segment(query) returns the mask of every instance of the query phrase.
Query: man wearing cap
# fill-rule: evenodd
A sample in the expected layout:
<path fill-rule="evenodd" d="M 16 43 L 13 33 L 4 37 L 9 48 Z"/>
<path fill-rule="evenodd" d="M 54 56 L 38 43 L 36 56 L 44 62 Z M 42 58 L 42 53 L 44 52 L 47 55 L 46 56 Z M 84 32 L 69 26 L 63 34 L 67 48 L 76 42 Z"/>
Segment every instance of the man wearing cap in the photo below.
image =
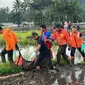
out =
<path fill-rule="evenodd" d="M 50 55 L 51 57 L 50 51 L 43 40 L 41 39 L 43 38 L 39 37 L 37 33 L 33 32 L 32 34 L 32 38 L 37 41 L 37 46 L 35 51 L 36 55 L 38 51 L 40 52 L 39 57 L 38 55 L 37 60 L 35 64 L 37 70 L 40 70 L 40 64 L 43 59 L 46 59 L 47 61 L 47 62 L 49 69 L 51 69 L 52 71 L 53 67 L 51 60 L 51 59 Z"/>
<path fill-rule="evenodd" d="M 55 24 L 57 25 L 53 28 L 55 28 L 52 38 L 53 36 L 53 40 L 56 40 L 59 46 L 59 48 L 57 54 L 57 64 L 60 65 L 60 62 L 61 54 L 62 56 L 72 67 L 72 64 L 70 60 L 66 54 L 66 50 L 67 44 L 70 45 L 71 45 L 70 41 L 70 37 L 67 31 L 63 29 L 61 24 Z"/>

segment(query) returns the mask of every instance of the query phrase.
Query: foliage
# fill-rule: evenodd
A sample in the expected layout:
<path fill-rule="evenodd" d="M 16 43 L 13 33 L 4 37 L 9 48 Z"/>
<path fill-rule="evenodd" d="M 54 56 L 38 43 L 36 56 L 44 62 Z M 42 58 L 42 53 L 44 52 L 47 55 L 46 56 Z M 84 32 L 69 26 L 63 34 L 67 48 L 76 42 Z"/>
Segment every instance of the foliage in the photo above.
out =
<path fill-rule="evenodd" d="M 5 22 L 7 22 L 9 19 L 9 8 L 8 7 L 6 8 L 0 8 L 0 23 Z"/>
<path fill-rule="evenodd" d="M 12 74 L 21 72 L 23 70 L 21 68 L 16 66 L 17 65 L 12 65 L 8 62 L 5 64 L 0 63 L 0 75 L 1 75 L 5 74 L 3 75 L 8 74 Z"/>
<path fill-rule="evenodd" d="M 22 10 L 21 5 L 21 1 L 19 0 L 15 0 L 14 4 L 12 5 L 14 6 L 13 9 L 13 13 L 12 17 L 14 21 L 14 23 L 17 23 L 18 25 L 18 27 L 21 23 L 21 12 Z"/>
<path fill-rule="evenodd" d="M 29 9 L 27 9 L 25 10 L 30 12 L 28 13 L 33 12 L 31 13 L 29 19 L 30 17 L 30 21 L 34 21 L 36 24 L 47 23 L 45 24 L 50 24 L 54 21 L 57 21 L 55 22 L 59 21 L 64 22 L 62 21 L 69 20 L 73 22 L 75 22 L 79 19 L 78 18 L 80 19 L 79 14 L 81 12 L 83 12 L 80 6 L 79 0 L 33 0 L 33 2 L 26 6 L 28 8 L 29 5 Z M 27 1 L 23 3 L 25 3 L 29 2 L 26 0 Z"/>
<path fill-rule="evenodd" d="M 49 24 L 53 24 L 51 23 L 55 21 L 58 22 L 64 22 L 65 20 L 75 22 L 79 21 L 83 21 L 84 23 L 85 19 L 85 16 L 84 11 L 85 13 L 85 8 L 83 4 L 80 3 L 82 3 L 81 0 L 22 0 L 24 1 L 19 0 L 15 0 L 13 6 L 13 10 L 11 11 L 10 12 L 8 8 L 1 8 L 0 11 L 0 22 L 10 22 L 10 21 L 18 24 L 19 26 L 21 22 L 26 21 L 31 22 L 35 22 L 35 24 L 43 24 L 41 23 Z"/>
<path fill-rule="evenodd" d="M 72 1 L 66 0 L 54 0 L 53 11 L 55 20 L 58 19 L 56 20 L 64 22 L 65 20 L 68 21 L 69 20 L 73 22 L 77 22 L 76 21 L 78 17 L 79 11 L 80 13 L 79 0 L 70 0 Z M 55 16 L 56 13 L 58 16 Z M 76 19 L 75 20 L 75 18 L 76 18 Z"/>

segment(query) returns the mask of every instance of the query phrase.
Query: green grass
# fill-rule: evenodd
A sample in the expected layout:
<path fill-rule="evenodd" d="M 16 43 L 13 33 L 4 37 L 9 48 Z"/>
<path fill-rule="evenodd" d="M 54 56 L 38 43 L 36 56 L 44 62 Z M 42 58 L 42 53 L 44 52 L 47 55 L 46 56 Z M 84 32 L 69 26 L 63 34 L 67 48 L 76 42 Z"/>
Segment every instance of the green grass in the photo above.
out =
<path fill-rule="evenodd" d="M 30 37 L 32 33 L 33 32 L 37 32 L 40 36 L 40 31 L 38 30 L 29 30 L 31 31 L 24 32 L 20 32 L 14 31 L 14 32 L 17 36 L 19 40 L 19 44 L 24 46 L 29 45 L 33 45 L 37 43 L 33 40 L 34 39 L 28 38 L 26 37 Z M 2 39 L 2 35 L 0 35 L 0 46 L 4 46 L 5 44 L 5 42 L 3 38 Z"/>
<path fill-rule="evenodd" d="M 11 65 L 9 62 L 5 64 L 0 63 L 0 75 L 13 74 L 21 72 L 23 70 L 21 68 L 15 65 Z"/>
<path fill-rule="evenodd" d="M 38 32 L 36 33 L 40 34 L 40 31 L 38 30 L 30 30 L 26 32 L 18 32 L 14 31 L 15 33 L 18 37 L 18 38 L 25 39 L 29 36 L 31 36 L 32 32 Z"/>
<path fill-rule="evenodd" d="M 17 65 L 11 64 L 8 62 L 6 64 L 2 64 L 0 61 L 0 75 L 4 75 L 15 74 L 16 73 L 23 72 L 22 68 L 18 67 Z M 66 63 L 63 59 L 62 57 L 61 59 L 61 64 L 66 64 Z M 53 59 L 52 62 L 55 66 L 56 63 L 56 59 Z"/>

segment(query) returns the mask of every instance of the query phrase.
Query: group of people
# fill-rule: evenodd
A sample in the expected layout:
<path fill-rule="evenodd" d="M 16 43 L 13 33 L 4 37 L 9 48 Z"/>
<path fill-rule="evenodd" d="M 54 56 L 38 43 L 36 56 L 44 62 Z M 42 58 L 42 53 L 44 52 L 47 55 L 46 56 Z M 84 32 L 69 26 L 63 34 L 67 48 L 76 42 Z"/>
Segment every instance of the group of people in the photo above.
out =
<path fill-rule="evenodd" d="M 65 29 L 63 29 L 62 25 L 58 23 L 58 24 L 55 25 L 53 30 L 52 35 L 48 29 L 47 30 L 46 25 L 41 25 L 40 28 L 41 31 L 40 36 L 35 32 L 32 33 L 32 38 L 37 41 L 36 51 L 35 49 L 36 56 L 39 52 L 39 54 L 36 60 L 35 66 L 37 70 L 40 70 L 41 67 L 40 66 L 41 61 L 45 59 L 46 61 L 47 59 L 47 63 L 50 70 L 51 69 L 52 71 L 53 67 L 51 59 L 53 58 L 52 49 L 52 42 L 54 41 L 58 41 L 55 43 L 57 43 L 59 47 L 57 53 L 56 58 L 57 62 L 56 64 L 59 68 L 61 56 L 65 59 L 67 63 L 69 63 L 70 66 L 73 66 L 74 63 L 75 51 L 77 48 L 83 57 L 85 62 L 85 56 L 84 52 L 81 51 L 81 47 L 84 42 L 82 36 L 82 35 L 78 29 L 78 26 L 76 25 L 72 25 L 71 30 L 71 32 L 69 32 Z M 3 29 L 1 26 L 0 28 L 0 35 L 1 33 L 3 37 L 6 42 L 6 47 L 2 50 L 1 54 L 1 58 L 3 63 L 6 63 L 5 55 L 7 52 L 8 56 L 8 60 L 12 63 L 13 63 L 13 51 L 19 48 L 17 48 L 18 39 L 14 32 L 10 29 Z M 70 57 L 66 55 L 66 49 L 68 45 L 70 50 L 71 50 L 71 55 L 70 53 L 71 59 L 68 58 Z"/>
<path fill-rule="evenodd" d="M 37 44 L 38 44 L 36 48 L 36 52 L 35 50 L 36 54 L 39 50 L 40 52 L 40 54 L 38 58 L 36 64 L 37 62 L 36 67 L 36 69 L 40 69 L 40 64 L 43 59 L 48 59 L 48 66 L 52 69 L 53 69 L 52 66 L 52 64 L 51 59 L 53 58 L 52 51 L 52 42 L 55 40 L 59 47 L 58 50 L 56 57 L 57 59 L 57 64 L 56 64 L 58 68 L 60 66 L 60 62 L 61 56 L 65 59 L 67 63 L 69 63 L 70 66 L 73 66 L 74 65 L 75 51 L 77 48 L 83 57 L 83 58 L 85 62 L 85 56 L 84 51 L 81 51 L 82 44 L 84 43 L 83 39 L 82 34 L 78 29 L 78 26 L 77 25 L 73 25 L 71 26 L 71 30 L 69 33 L 67 30 L 63 29 L 61 24 L 56 24 L 54 27 L 53 33 L 51 34 L 48 30 L 45 25 L 41 25 L 40 28 L 41 32 L 41 36 L 39 37 L 37 33 L 33 32 L 32 35 L 34 40 L 37 40 Z M 70 60 L 69 56 L 66 55 L 66 49 L 68 45 L 69 49 L 70 51 L 71 49 L 71 55 L 70 53 L 71 58 Z"/>
<path fill-rule="evenodd" d="M 64 26 L 63 26 L 65 30 L 71 29 L 72 24 L 70 20 L 69 22 L 65 21 L 64 24 Z"/>

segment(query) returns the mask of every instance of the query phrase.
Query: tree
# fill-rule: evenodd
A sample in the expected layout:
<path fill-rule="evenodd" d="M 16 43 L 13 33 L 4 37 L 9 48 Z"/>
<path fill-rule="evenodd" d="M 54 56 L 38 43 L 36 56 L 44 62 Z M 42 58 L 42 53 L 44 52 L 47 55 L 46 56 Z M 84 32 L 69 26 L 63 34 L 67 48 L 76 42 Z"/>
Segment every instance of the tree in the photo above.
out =
<path fill-rule="evenodd" d="M 0 8 L 0 23 L 7 22 L 9 19 L 8 14 L 9 16 L 9 8 L 8 7 L 6 8 Z"/>
<path fill-rule="evenodd" d="M 53 0 L 29 0 L 31 1 L 27 0 L 24 0 L 23 6 L 25 10 L 26 15 L 27 15 L 29 19 L 30 17 L 30 21 L 33 21 L 37 24 L 45 23 L 45 16 L 47 16 L 43 13 L 46 13 L 46 10 L 50 5 L 52 1 Z M 28 11 L 28 15 L 26 12 L 26 11 Z M 30 16 L 29 17 L 29 15 L 30 15 Z"/>
<path fill-rule="evenodd" d="M 20 0 L 15 0 L 14 4 L 13 5 L 13 12 L 12 10 L 13 14 L 13 17 L 12 15 L 13 22 L 18 24 L 18 27 L 21 23 L 22 17 L 21 13 L 22 11 L 22 5 L 21 7 L 22 3 Z"/>
<path fill-rule="evenodd" d="M 78 15 L 81 9 L 80 10 L 79 4 L 79 0 L 54 0 L 53 3 L 54 1 L 53 7 L 52 5 L 53 9 L 52 7 L 54 15 L 52 15 L 56 17 L 53 17 L 56 19 L 54 20 L 63 21 L 67 20 L 68 21 L 69 20 L 75 22 L 73 21 L 77 21 Z M 55 16 L 55 15 L 56 15 L 57 16 Z"/>
<path fill-rule="evenodd" d="M 18 24 L 19 25 L 20 25 L 22 21 L 35 22 L 35 24 L 40 25 L 38 24 L 42 24 L 44 23 L 49 25 L 53 23 L 52 22 L 56 21 L 57 22 L 64 22 L 65 20 L 69 21 L 69 20 L 73 22 L 82 21 L 84 21 L 85 19 L 85 14 L 84 16 L 85 8 L 83 8 L 84 6 L 81 7 L 81 4 L 78 2 L 81 0 L 25 0 L 21 1 L 19 0 L 15 0 L 13 5 L 13 9 L 10 13 L 9 9 L 5 8 L 1 8 L 0 11 L 0 22 L 4 22 L 13 21 L 13 22 Z"/>
<path fill-rule="evenodd" d="M 32 0 L 31 2 L 28 0 L 24 0 L 24 6 L 26 7 L 23 7 L 27 10 L 24 11 L 28 11 L 28 15 L 26 12 L 26 14 L 30 20 L 30 21 L 34 21 L 36 24 L 40 24 L 45 23 L 50 24 L 54 21 L 59 22 L 57 21 L 61 21 L 64 22 L 65 20 L 69 21 L 69 20 L 73 22 L 76 22 L 79 17 L 79 13 L 81 9 L 80 8 L 79 4 L 79 0 Z M 26 9 L 27 7 L 28 9 Z"/>

